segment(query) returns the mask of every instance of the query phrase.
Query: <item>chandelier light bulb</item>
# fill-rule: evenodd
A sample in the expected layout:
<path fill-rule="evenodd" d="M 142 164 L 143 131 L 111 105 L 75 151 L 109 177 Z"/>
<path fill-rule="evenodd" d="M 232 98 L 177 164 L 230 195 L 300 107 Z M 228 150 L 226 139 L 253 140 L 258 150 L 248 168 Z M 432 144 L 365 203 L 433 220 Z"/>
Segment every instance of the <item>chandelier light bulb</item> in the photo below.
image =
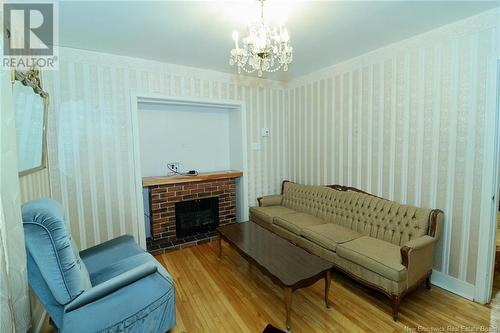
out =
<path fill-rule="evenodd" d="M 290 39 L 289 34 L 286 28 L 282 31 L 281 36 L 281 41 L 285 43 L 287 43 Z"/>
<path fill-rule="evenodd" d="M 232 37 L 234 41 L 235 45 L 235 49 L 238 50 L 239 46 L 238 48 L 238 42 L 239 36 L 237 31 L 235 29 L 232 33 Z"/>

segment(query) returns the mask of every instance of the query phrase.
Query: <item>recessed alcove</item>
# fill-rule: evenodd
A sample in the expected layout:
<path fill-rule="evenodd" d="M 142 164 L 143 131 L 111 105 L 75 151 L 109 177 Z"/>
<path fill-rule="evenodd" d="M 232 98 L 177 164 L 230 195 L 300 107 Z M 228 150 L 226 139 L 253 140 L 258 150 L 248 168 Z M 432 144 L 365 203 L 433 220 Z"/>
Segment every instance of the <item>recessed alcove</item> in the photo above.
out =
<path fill-rule="evenodd" d="M 134 130 L 136 166 L 140 171 L 141 187 L 144 211 L 144 223 L 138 222 L 144 226 L 144 238 L 157 242 L 162 240 L 175 241 L 170 235 L 166 236 L 169 227 L 163 226 L 159 233 L 158 219 L 159 208 L 151 195 L 152 191 L 151 181 L 171 176 L 167 163 L 179 162 L 183 171 L 195 170 L 201 174 L 233 170 L 242 171 L 242 176 L 234 178 L 235 188 L 235 221 L 239 222 L 247 220 L 248 214 L 247 174 L 246 121 L 244 104 L 240 102 L 228 101 L 171 99 L 167 97 L 156 96 L 152 97 L 135 96 L 133 115 L 136 126 Z"/>

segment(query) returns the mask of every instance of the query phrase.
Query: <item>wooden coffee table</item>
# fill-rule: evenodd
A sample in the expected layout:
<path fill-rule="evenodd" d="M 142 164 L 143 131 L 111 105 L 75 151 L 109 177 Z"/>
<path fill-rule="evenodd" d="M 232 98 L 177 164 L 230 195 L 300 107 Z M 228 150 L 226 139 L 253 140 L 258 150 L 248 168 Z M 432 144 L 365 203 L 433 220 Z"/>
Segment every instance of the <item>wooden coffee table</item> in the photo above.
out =
<path fill-rule="evenodd" d="M 291 330 L 290 314 L 291 315 L 292 294 L 294 290 L 310 286 L 322 278 L 325 278 L 325 293 L 324 298 L 326 307 L 329 308 L 328 294 L 330 285 L 330 271 L 333 265 L 327 261 L 304 250 L 266 229 L 252 222 L 243 222 L 223 226 L 216 228 L 220 235 L 218 243 L 218 255 L 221 259 L 222 253 L 221 238 L 226 241 L 252 265 L 257 266 L 262 272 L 270 277 L 273 282 L 283 288 L 286 313 L 286 329 Z"/>

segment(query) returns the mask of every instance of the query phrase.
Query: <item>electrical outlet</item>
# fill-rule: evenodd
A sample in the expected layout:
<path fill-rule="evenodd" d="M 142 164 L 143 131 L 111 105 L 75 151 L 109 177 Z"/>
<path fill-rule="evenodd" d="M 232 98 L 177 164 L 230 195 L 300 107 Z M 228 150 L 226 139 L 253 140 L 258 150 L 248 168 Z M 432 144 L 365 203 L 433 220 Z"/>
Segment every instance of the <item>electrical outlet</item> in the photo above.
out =
<path fill-rule="evenodd" d="M 168 168 L 176 172 L 178 172 L 180 168 L 180 162 L 168 162 L 167 164 Z"/>

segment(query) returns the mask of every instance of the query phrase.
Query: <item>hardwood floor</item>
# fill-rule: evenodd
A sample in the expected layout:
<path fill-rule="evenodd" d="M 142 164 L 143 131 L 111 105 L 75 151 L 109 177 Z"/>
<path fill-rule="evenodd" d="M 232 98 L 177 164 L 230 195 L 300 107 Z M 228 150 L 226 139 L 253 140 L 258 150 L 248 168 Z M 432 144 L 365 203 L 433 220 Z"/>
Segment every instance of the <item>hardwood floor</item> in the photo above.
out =
<path fill-rule="evenodd" d="M 255 268 L 250 270 L 246 261 L 224 242 L 222 260 L 217 260 L 215 242 L 160 255 L 156 257 L 167 269 L 175 279 L 177 314 L 177 324 L 171 333 L 194 332 L 261 332 L 268 323 L 280 328 L 284 329 L 285 309 L 282 298 L 282 291 Z M 333 273 L 329 297 L 332 308 L 325 309 L 323 295 L 324 285 L 323 280 L 310 287 L 296 291 L 293 296 L 292 315 L 292 332 L 408 332 L 405 327 L 416 328 L 420 326 L 427 328 L 438 327 L 459 326 L 477 327 L 481 326 L 500 325 L 500 296 L 489 305 L 481 305 L 464 299 L 434 286 L 429 292 L 423 286 L 403 300 L 398 323 L 392 320 L 389 300 L 381 294 L 362 287 L 339 273 Z"/>
<path fill-rule="evenodd" d="M 171 333 L 240 332 L 260 333 L 269 322 L 280 329 L 284 329 L 285 311 L 281 289 L 275 285 L 256 268 L 249 269 L 248 263 L 223 241 L 223 256 L 221 260 L 217 259 L 216 250 L 216 242 L 213 242 L 160 255 L 156 257 L 167 269 L 174 279 L 176 290 L 177 324 Z M 419 326 L 427 329 L 444 327 L 444 332 L 453 332 L 446 327 L 458 327 L 458 332 L 475 332 L 460 330 L 460 326 L 480 328 L 478 327 L 500 326 L 500 277 L 495 278 L 492 302 L 488 305 L 480 305 L 433 286 L 431 290 L 426 290 L 423 286 L 404 299 L 400 311 L 398 322 L 393 322 L 389 300 L 381 294 L 363 287 L 339 273 L 333 273 L 329 297 L 331 309 L 326 309 L 324 302 L 324 282 L 320 281 L 311 287 L 298 290 L 293 294 L 292 309 L 292 333 L 331 332 L 374 332 L 378 333 L 413 332 L 425 332 L 416 330 Z M 46 322 L 41 332 L 46 333 L 54 332 Z"/>

